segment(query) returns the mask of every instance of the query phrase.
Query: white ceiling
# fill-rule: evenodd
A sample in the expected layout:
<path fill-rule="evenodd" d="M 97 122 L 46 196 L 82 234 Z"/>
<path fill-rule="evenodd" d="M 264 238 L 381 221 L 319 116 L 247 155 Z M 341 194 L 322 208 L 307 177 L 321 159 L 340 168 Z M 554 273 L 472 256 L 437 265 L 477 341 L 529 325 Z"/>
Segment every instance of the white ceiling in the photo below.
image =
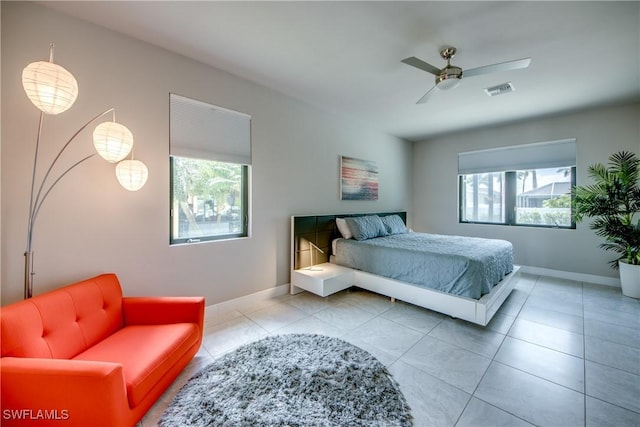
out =
<path fill-rule="evenodd" d="M 364 121 L 385 132 L 410 140 L 420 140 L 447 132 L 597 106 L 640 100 L 640 2 L 577 2 L 429 2 L 425 1 L 285 2 L 168 2 L 147 1 L 139 2 L 43 2 L 49 7 L 165 48 L 268 87 L 321 108 Z M 416 105 L 416 101 L 435 83 L 433 75 L 401 63 L 402 58 L 416 56 L 438 67 L 445 66 L 438 50 L 449 45 L 457 47 L 458 52 L 452 63 L 464 69 L 528 57 L 533 58 L 529 68 L 464 79 L 458 88 L 447 92 L 439 91 L 426 104 Z M 515 92 L 494 97 L 487 96 L 482 88 L 509 81 L 514 84 Z"/>

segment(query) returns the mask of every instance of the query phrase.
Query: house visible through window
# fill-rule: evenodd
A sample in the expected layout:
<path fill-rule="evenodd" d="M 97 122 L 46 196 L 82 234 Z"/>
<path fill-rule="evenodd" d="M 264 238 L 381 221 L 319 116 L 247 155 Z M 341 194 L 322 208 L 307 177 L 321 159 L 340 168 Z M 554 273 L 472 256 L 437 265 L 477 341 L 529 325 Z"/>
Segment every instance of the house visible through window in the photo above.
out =
<path fill-rule="evenodd" d="M 170 243 L 174 244 L 226 239 L 249 236 L 249 189 L 251 157 L 250 152 L 250 116 L 172 94 L 170 98 L 170 170 L 171 174 Z"/>
<path fill-rule="evenodd" d="M 515 223 L 519 225 L 540 225 L 566 227 L 572 227 L 571 212 L 571 190 L 573 183 L 573 167 L 565 167 L 516 171 L 517 182 Z"/>
<path fill-rule="evenodd" d="M 459 222 L 569 228 L 575 228 L 571 213 L 571 189 L 575 184 L 575 140 L 564 140 L 551 142 L 464 153 L 459 153 Z"/>

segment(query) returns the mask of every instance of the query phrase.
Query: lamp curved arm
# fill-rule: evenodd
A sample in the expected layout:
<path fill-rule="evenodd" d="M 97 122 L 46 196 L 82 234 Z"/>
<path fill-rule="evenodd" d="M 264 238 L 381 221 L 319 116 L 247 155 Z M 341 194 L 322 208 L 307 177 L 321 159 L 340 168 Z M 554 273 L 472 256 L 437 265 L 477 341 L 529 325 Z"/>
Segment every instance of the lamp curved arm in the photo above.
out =
<path fill-rule="evenodd" d="M 99 118 L 109 113 L 110 112 L 114 111 L 114 108 L 110 108 L 92 118 L 76 131 L 72 137 L 65 144 L 58 153 L 50 165 L 42 180 L 36 197 L 33 205 L 35 209 L 35 207 L 42 203 L 39 199 L 42 192 L 44 186 L 53 168 L 61 156 L 74 139 L 90 124 Z"/>
<path fill-rule="evenodd" d="M 29 216 L 27 234 L 27 252 L 31 252 L 32 221 L 34 206 L 33 199 L 35 184 L 35 177 L 37 168 L 37 164 L 40 141 L 43 124 L 44 116 L 44 112 L 41 110 L 40 115 L 38 129 L 33 166 L 31 185 L 29 207 Z"/>
<path fill-rule="evenodd" d="M 62 173 L 51 185 L 44 194 L 40 202 L 35 208 L 32 217 L 32 223 L 35 223 L 35 221 L 42 205 L 51 191 L 62 178 L 73 169 L 85 161 L 95 156 L 96 152 L 82 159 L 74 164 Z"/>
<path fill-rule="evenodd" d="M 77 130 L 59 151 L 51 163 L 40 183 L 35 200 L 33 196 L 35 188 L 35 177 L 36 173 L 39 147 L 44 113 L 41 112 L 40 122 L 37 139 L 31 190 L 27 242 L 26 252 L 31 252 L 33 234 L 33 230 L 37 214 L 48 195 L 58 182 L 69 172 L 77 166 L 95 155 L 95 153 L 82 159 L 63 172 L 47 189 L 43 195 L 42 193 L 53 168 L 66 149 L 87 126 L 99 118 L 109 113 L 114 111 L 114 108 L 110 108 L 93 117 Z"/>

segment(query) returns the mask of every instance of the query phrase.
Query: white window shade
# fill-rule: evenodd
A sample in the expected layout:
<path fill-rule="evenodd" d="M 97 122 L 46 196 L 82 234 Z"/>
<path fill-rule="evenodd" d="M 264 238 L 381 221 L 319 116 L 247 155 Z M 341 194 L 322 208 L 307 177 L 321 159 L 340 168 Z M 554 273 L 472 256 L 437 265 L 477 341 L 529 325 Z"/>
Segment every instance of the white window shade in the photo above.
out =
<path fill-rule="evenodd" d="M 576 139 L 567 139 L 557 141 L 529 144 L 477 151 L 458 153 L 458 175 L 470 174 L 550 168 L 576 166 Z"/>
<path fill-rule="evenodd" d="M 251 165 L 251 116 L 170 93 L 170 155 L 176 156 Z"/>

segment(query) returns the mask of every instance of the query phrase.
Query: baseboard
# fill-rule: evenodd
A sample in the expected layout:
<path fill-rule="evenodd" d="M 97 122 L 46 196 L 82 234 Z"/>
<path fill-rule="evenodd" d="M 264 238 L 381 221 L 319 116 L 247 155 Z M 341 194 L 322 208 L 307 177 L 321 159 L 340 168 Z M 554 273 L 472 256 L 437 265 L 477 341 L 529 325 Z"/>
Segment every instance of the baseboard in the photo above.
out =
<path fill-rule="evenodd" d="M 288 294 L 290 286 L 288 283 L 251 294 L 212 305 L 206 306 L 206 311 L 207 315 L 213 315 L 225 313 L 232 311 L 245 309 L 263 301 Z"/>
<path fill-rule="evenodd" d="M 620 288 L 621 287 L 619 278 L 614 278 L 610 277 L 587 274 L 563 271 L 531 266 L 521 266 L 521 272 L 530 274 L 539 275 L 558 278 L 578 281 L 602 285 L 616 287 Z"/>

